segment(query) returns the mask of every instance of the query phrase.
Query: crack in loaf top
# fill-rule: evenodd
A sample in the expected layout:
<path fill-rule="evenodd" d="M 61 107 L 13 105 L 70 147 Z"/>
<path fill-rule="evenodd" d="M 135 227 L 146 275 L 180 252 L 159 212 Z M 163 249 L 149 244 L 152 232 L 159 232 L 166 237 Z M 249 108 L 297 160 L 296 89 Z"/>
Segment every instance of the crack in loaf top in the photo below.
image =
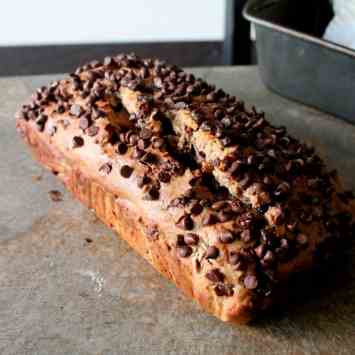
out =
<path fill-rule="evenodd" d="M 35 121 L 40 133 L 47 127 L 50 135 L 56 135 L 56 126 L 49 123 L 45 107 L 52 104 L 55 113 L 66 115 L 60 123 L 69 127 L 71 120 L 79 120 L 79 126 L 85 136 L 97 137 L 97 143 L 102 145 L 108 155 L 126 155 L 127 150 L 145 171 L 137 179 L 137 183 L 144 193 L 144 199 L 159 201 L 161 184 L 169 185 L 172 180 L 189 172 L 189 190 L 164 203 L 168 210 L 184 209 L 184 213 L 174 222 L 182 234 L 176 234 L 176 246 L 181 258 L 189 258 L 201 238 L 198 234 L 204 227 L 219 224 L 223 226 L 223 232 L 218 233 L 218 242 L 222 247 L 210 244 L 203 257 L 211 262 L 219 257 L 221 248 L 226 250 L 226 261 L 237 274 L 245 288 L 259 290 L 261 284 L 264 293 L 268 292 L 277 272 L 282 274 L 296 266 L 298 253 L 307 253 L 325 258 L 329 251 L 348 241 L 352 233 L 351 194 L 342 190 L 335 172 L 328 172 L 314 150 L 288 135 L 284 127 L 274 127 L 254 108 L 248 110 L 242 101 L 176 67 L 157 60 L 141 59 L 132 54 L 105 58 L 103 62 L 95 61 L 78 69 L 70 78 L 40 89 L 34 94 L 32 103 L 23 106 L 20 118 Z M 216 295 L 229 297 L 234 291 L 219 268 L 213 268 L 206 273 L 206 278 L 215 285 Z M 123 165 L 120 170 L 121 178 L 130 179 L 136 165 Z M 72 149 L 80 148 L 86 143 L 79 134 L 73 138 Z M 100 137 L 100 128 L 97 122 L 104 117 L 110 122 L 104 127 L 105 135 Z M 100 174 L 111 174 L 112 164 L 107 163 L 100 167 Z M 115 149 L 107 149 L 106 142 Z M 238 247 L 230 248 L 236 242 Z"/>

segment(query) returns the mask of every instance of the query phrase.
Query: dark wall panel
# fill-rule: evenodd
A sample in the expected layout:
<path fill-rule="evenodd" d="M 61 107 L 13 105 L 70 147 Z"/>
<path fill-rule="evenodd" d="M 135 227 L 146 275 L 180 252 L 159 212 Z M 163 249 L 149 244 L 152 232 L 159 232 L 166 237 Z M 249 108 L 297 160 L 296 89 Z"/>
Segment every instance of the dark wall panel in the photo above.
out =
<path fill-rule="evenodd" d="M 94 59 L 99 59 L 109 55 L 114 55 L 123 52 L 134 52 L 141 56 L 150 57 L 159 57 L 180 66 L 197 66 L 218 65 L 222 64 L 222 42 L 164 42 L 160 43 L 109 44 L 62 45 L 31 46 L 11 47 L 0 47 L 0 76 L 25 75 L 56 73 L 68 72 L 72 71 L 79 65 Z"/>

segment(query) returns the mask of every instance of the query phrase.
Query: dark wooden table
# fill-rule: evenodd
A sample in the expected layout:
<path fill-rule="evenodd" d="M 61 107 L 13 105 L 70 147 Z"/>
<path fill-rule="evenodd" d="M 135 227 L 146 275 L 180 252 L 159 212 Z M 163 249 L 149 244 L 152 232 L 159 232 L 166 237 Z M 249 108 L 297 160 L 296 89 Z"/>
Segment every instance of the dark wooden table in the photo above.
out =
<path fill-rule="evenodd" d="M 267 354 L 355 354 L 355 262 L 350 260 L 336 278 L 330 276 L 323 287 L 315 287 L 308 293 L 309 283 L 303 300 L 279 312 L 250 326 L 235 327 L 224 323 L 204 313 L 178 290 L 159 275 L 122 241 L 100 223 L 93 214 L 71 198 L 56 179 L 34 162 L 15 132 L 14 112 L 33 90 L 60 75 L 56 76 L 5 78 L 0 81 L 0 354 Z M 291 133 L 316 145 L 321 154 L 333 167 L 337 167 L 350 187 L 355 188 L 355 127 L 315 110 L 287 100 L 269 92 L 261 83 L 256 67 L 192 69 L 192 71 L 268 113 L 267 117 L 276 124 L 287 126 Z M 47 192 L 54 189 L 64 192 L 63 201 L 54 203 L 50 199 Z"/>

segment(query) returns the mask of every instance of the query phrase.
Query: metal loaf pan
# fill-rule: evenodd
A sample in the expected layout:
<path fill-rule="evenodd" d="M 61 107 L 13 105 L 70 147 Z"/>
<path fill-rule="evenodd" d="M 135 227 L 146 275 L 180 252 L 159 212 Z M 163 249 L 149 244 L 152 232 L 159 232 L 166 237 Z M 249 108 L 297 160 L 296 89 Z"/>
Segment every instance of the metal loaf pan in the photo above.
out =
<path fill-rule="evenodd" d="M 322 35 L 332 16 L 330 5 L 323 0 L 249 0 L 244 9 L 244 16 L 255 25 L 257 55 L 259 68 L 262 79 L 267 87 L 281 95 L 315 107 L 319 109 L 333 114 L 355 124 L 355 51 L 350 49 L 322 39 Z M 323 8 L 326 3 L 328 8 Z"/>

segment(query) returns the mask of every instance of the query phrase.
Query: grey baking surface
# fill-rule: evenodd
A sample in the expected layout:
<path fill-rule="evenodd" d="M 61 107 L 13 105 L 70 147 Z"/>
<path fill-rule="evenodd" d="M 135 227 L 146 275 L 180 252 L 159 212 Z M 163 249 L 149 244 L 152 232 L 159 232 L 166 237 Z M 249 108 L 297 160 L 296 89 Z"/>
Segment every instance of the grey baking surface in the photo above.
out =
<path fill-rule="evenodd" d="M 142 259 L 97 220 L 93 214 L 70 197 L 56 179 L 34 162 L 15 131 L 14 113 L 35 88 L 52 80 L 55 76 L 0 79 L 0 354 L 11 354 L 355 354 L 355 261 L 349 262 L 344 272 L 346 281 L 336 285 L 329 281 L 329 285 L 320 291 L 310 295 L 305 300 L 251 326 L 238 327 L 226 324 L 203 312 L 172 285 L 157 273 Z M 267 117 L 275 123 L 287 126 L 290 132 L 307 141 L 313 142 L 330 165 L 339 169 L 350 188 L 355 188 L 355 127 L 314 110 L 279 97 L 267 91 L 261 83 L 256 67 L 243 68 L 207 68 L 192 71 L 268 113 Z M 48 190 L 57 189 L 65 193 L 63 202 L 52 202 L 48 196 Z M 89 244 L 84 238 L 92 238 Z"/>

